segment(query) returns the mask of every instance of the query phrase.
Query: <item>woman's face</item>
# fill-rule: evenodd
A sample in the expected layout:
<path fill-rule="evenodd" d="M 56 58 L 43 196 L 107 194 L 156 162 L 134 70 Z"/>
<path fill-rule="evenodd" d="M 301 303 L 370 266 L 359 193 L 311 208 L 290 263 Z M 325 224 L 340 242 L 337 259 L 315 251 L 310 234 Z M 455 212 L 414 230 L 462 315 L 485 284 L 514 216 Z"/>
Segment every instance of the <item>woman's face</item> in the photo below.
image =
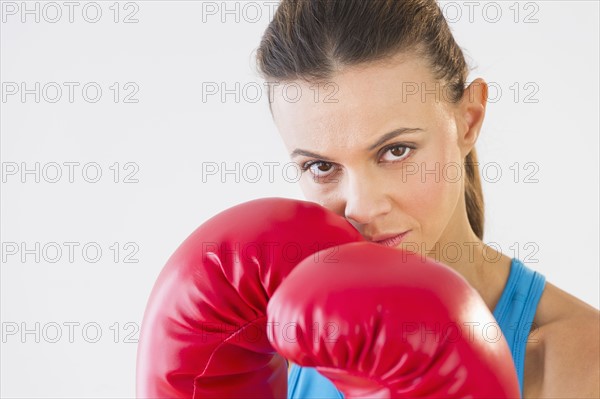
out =
<path fill-rule="evenodd" d="M 444 91 L 434 79 L 426 65 L 414 57 L 408 58 L 398 54 L 390 64 L 376 64 L 346 69 L 335 75 L 328 86 L 311 84 L 300 81 L 293 82 L 303 93 L 295 103 L 285 99 L 282 85 L 274 87 L 272 108 L 274 120 L 293 161 L 304 171 L 300 183 L 304 194 L 309 201 L 317 202 L 349 220 L 365 238 L 376 241 L 407 232 L 400 243 L 393 240 L 385 245 L 419 252 L 431 250 L 438 241 L 472 238 L 464 205 L 464 176 L 463 159 L 475 143 L 484 109 L 473 112 L 476 107 L 450 104 Z M 288 85 L 288 98 L 294 90 Z"/>

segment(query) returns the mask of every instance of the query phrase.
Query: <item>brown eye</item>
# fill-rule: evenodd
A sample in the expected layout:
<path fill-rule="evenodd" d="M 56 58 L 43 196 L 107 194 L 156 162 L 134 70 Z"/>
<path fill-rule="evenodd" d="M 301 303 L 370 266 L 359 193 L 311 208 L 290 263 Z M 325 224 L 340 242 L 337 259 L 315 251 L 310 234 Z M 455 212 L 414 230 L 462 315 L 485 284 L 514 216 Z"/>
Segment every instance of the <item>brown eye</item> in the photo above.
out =
<path fill-rule="evenodd" d="M 330 173 L 333 168 L 331 163 L 323 162 L 317 162 L 313 164 L 312 164 L 310 168 L 311 172 L 315 177 L 320 178 L 325 177 L 330 174 Z"/>
<path fill-rule="evenodd" d="M 331 164 L 327 163 L 320 163 L 317 168 L 320 172 L 326 172 L 330 170 L 331 168 Z"/>
<path fill-rule="evenodd" d="M 390 153 L 395 156 L 397 156 L 399 157 L 403 155 L 407 152 L 407 148 L 405 147 L 395 147 L 391 149 L 390 148 Z M 399 149 L 402 148 L 401 150 Z"/>
<path fill-rule="evenodd" d="M 313 162 L 307 162 L 302 168 L 303 171 L 310 170 L 311 174 L 313 175 L 315 179 L 327 177 L 332 171 L 334 167 L 332 163 L 319 161 L 315 161 Z"/>
<path fill-rule="evenodd" d="M 399 161 L 405 158 L 409 155 L 412 150 L 412 148 L 402 145 L 397 145 L 388 148 L 385 152 L 382 158 L 386 161 L 391 162 Z"/>

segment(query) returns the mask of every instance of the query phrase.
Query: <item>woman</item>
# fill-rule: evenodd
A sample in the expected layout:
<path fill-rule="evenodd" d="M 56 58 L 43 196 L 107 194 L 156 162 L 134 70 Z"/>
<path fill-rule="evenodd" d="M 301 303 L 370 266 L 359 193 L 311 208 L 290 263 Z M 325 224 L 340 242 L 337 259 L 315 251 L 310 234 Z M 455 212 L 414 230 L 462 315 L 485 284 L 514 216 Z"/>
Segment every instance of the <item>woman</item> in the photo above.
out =
<path fill-rule="evenodd" d="M 461 274 L 479 293 L 496 318 L 511 349 L 523 397 L 600 397 L 599 368 L 599 314 L 597 310 L 546 281 L 544 276 L 529 269 L 518 259 L 509 257 L 484 244 L 484 207 L 475 147 L 484 119 L 488 92 L 485 80 L 477 79 L 467 86 L 468 67 L 435 0 L 329 1 L 299 1 L 283 0 L 265 33 L 257 53 L 258 66 L 263 76 L 272 86 L 270 104 L 274 121 L 291 156 L 304 173 L 300 183 L 306 197 L 346 217 L 364 237 L 382 244 L 421 253 L 443 262 Z M 289 397 L 343 397 L 331 383 L 312 369 L 292 365 L 289 377 Z M 290 87 L 302 96 L 289 96 Z"/>

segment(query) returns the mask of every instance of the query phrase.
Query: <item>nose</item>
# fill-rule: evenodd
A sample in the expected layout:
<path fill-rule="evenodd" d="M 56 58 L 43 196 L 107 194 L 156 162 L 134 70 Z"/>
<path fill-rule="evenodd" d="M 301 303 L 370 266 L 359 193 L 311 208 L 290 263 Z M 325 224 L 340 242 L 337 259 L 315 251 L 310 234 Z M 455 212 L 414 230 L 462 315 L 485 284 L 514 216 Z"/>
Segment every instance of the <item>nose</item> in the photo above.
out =
<path fill-rule="evenodd" d="M 346 200 L 345 209 L 345 217 L 354 225 L 365 225 L 371 223 L 377 218 L 390 212 L 393 207 L 389 198 L 385 193 L 385 185 L 371 177 L 365 176 L 361 177 L 355 176 L 346 180 L 347 185 L 345 196 Z"/>

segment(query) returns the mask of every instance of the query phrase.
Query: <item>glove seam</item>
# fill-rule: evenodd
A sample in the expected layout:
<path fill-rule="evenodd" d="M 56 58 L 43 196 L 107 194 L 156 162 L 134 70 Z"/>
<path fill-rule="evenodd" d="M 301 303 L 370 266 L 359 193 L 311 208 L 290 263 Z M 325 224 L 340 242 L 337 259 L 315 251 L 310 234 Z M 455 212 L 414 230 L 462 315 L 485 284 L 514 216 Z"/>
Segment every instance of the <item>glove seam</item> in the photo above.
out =
<path fill-rule="evenodd" d="M 203 376 L 209 367 L 216 352 L 223 346 L 227 343 L 234 337 L 236 336 L 250 325 L 255 323 L 257 321 L 262 319 L 266 320 L 267 318 L 266 316 L 262 316 L 246 323 L 242 326 L 230 334 L 217 345 L 211 352 L 205 367 L 199 376 Z M 259 351 L 255 353 L 260 353 Z M 249 349 L 245 348 L 247 350 Z"/>

